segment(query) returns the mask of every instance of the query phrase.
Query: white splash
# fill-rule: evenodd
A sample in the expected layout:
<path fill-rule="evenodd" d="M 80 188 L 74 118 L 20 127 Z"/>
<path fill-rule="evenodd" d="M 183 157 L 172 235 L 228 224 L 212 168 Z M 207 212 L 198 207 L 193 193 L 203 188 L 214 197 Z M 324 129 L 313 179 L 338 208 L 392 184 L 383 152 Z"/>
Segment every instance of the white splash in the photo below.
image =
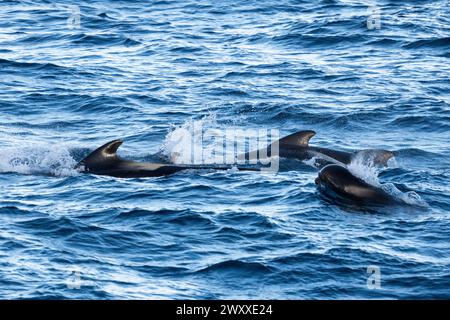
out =
<path fill-rule="evenodd" d="M 426 207 L 428 205 L 417 193 L 412 191 L 408 192 L 403 192 L 398 189 L 395 185 L 391 183 L 381 184 L 378 178 L 379 173 L 383 169 L 379 166 L 374 163 L 374 157 L 367 157 L 367 155 L 361 154 L 354 157 L 351 162 L 347 167 L 351 173 L 360 178 L 366 182 L 377 187 L 379 187 L 394 197 L 403 201 L 408 204 L 422 206 Z M 388 160 L 388 167 L 393 168 L 397 167 L 397 163 L 394 157 Z"/>
<path fill-rule="evenodd" d="M 305 164 L 317 169 L 320 165 L 318 162 L 318 161 L 320 158 L 315 156 L 309 159 L 301 161 Z"/>
<path fill-rule="evenodd" d="M 380 181 L 379 183 L 378 175 L 380 171 L 380 168 L 374 164 L 374 157 L 368 157 L 364 155 L 360 154 L 356 154 L 356 155 L 347 167 L 351 173 L 370 184 L 376 186 L 380 186 Z"/>
<path fill-rule="evenodd" d="M 40 174 L 45 174 L 57 176 L 72 176 L 78 174 L 78 170 L 74 169 L 76 162 L 70 154 L 68 146 L 58 145 L 59 146 L 38 143 L 33 145 L 29 144 L 18 147 L 7 147 L 2 149 L 2 153 L 0 155 L 0 173 Z"/>
<path fill-rule="evenodd" d="M 204 155 L 203 148 L 210 149 L 215 147 L 210 143 L 205 146 L 205 141 L 203 141 L 203 131 L 216 125 L 216 119 L 214 113 L 199 120 L 190 120 L 178 127 L 172 127 L 171 130 L 166 137 L 162 145 L 161 150 L 162 154 L 166 156 L 172 163 L 179 164 L 191 164 L 214 163 L 213 159 L 205 159 Z"/>
<path fill-rule="evenodd" d="M 235 173 L 239 172 L 239 170 L 236 166 L 232 166 L 231 168 L 226 171 L 229 173 Z"/>
<path fill-rule="evenodd" d="M 191 120 L 178 127 L 174 128 L 166 137 L 164 142 L 160 150 L 162 154 L 168 158 L 170 162 L 177 164 L 201 164 L 210 165 L 217 164 L 224 165 L 245 164 L 254 165 L 259 164 L 263 165 L 262 171 L 277 172 L 279 167 L 279 157 L 275 156 L 276 152 L 270 157 L 261 156 L 253 159 L 245 159 L 244 154 L 250 150 L 252 151 L 264 148 L 274 142 L 279 140 L 279 132 L 275 129 L 262 128 L 254 129 L 250 128 L 228 127 L 219 126 L 217 122 L 214 113 L 199 120 Z M 277 147 L 273 147 L 275 151 Z"/>
<path fill-rule="evenodd" d="M 422 199 L 417 193 L 413 191 L 405 192 L 401 192 L 394 184 L 390 183 L 386 184 L 384 184 L 381 188 L 388 193 L 393 196 L 403 201 L 408 204 L 413 205 L 421 206 L 424 207 L 428 207 L 428 206 L 427 202 Z"/>
<path fill-rule="evenodd" d="M 390 158 L 387 162 L 387 167 L 390 168 L 399 168 L 399 166 L 395 157 Z"/>

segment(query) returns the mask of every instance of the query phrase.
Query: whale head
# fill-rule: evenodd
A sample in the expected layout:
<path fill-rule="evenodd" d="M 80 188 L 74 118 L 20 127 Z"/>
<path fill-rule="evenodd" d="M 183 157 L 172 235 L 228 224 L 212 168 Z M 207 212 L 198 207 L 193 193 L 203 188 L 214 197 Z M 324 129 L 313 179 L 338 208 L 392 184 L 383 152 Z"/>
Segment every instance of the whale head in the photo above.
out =
<path fill-rule="evenodd" d="M 394 197 L 379 187 L 374 186 L 355 176 L 344 166 L 333 164 L 331 164 L 326 166 L 319 172 L 318 177 L 314 180 L 319 190 L 326 195 L 343 200 L 349 200 L 353 202 L 364 204 L 384 205 L 391 204 L 398 202 Z"/>

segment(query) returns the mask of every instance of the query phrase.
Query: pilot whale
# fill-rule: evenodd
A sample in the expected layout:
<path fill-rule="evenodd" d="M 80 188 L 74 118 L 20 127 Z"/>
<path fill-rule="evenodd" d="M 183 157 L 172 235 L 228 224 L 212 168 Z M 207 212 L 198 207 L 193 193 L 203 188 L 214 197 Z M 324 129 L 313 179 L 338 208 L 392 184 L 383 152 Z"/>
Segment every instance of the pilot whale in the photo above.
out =
<path fill-rule="evenodd" d="M 182 165 L 159 163 L 155 163 L 139 162 L 123 159 L 117 155 L 117 151 L 124 141 L 119 139 L 107 143 L 95 150 L 77 164 L 76 168 L 85 173 L 89 173 L 99 175 L 103 175 L 124 178 L 152 177 L 165 176 L 184 170 L 191 169 L 206 169 L 225 170 L 232 169 L 232 167 L 223 166 L 193 165 Z M 257 171 L 260 169 L 252 168 L 240 167 L 239 170 L 253 171 Z"/>
<path fill-rule="evenodd" d="M 330 164 L 321 169 L 315 182 L 321 192 L 326 195 L 343 200 L 349 200 L 353 203 L 372 205 L 385 205 L 402 204 L 404 202 L 388 193 L 381 188 L 369 184 L 363 180 L 355 176 L 345 167 L 341 165 Z"/>
<path fill-rule="evenodd" d="M 252 151 L 239 156 L 242 159 L 248 160 L 255 159 L 259 159 L 277 155 L 275 150 L 278 146 L 278 157 L 302 160 L 307 160 L 315 158 L 320 167 L 330 164 L 342 164 L 349 165 L 354 159 L 359 158 L 365 162 L 371 161 L 376 165 L 387 166 L 388 160 L 394 157 L 394 153 L 386 150 L 376 149 L 368 149 L 355 152 L 348 152 L 313 146 L 309 146 L 309 141 L 317 132 L 310 130 L 306 130 L 297 132 L 282 138 L 263 149 Z"/>

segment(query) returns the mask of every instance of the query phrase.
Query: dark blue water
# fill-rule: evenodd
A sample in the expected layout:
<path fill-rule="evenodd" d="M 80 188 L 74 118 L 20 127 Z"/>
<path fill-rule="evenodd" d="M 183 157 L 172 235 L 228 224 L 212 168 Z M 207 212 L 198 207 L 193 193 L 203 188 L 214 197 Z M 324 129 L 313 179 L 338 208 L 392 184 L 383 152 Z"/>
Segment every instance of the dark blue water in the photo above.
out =
<path fill-rule="evenodd" d="M 450 298 L 450 60 L 450 1 L 199 1 L 1 1 L 0 8 L 0 298 L 201 298 L 273 298 L 278 299 L 359 298 Z M 412 205 L 379 209 L 339 205 L 321 197 L 314 185 L 317 169 L 296 160 L 282 160 L 278 175 L 235 171 L 189 171 L 162 178 L 128 179 L 83 175 L 72 168 L 88 152 L 112 139 L 125 138 L 120 155 L 142 161 L 155 159 L 155 154 L 172 156 L 171 139 L 182 128 L 190 128 L 197 122 L 211 128 L 278 128 L 282 135 L 309 128 L 318 132 L 310 143 L 342 150 L 381 148 L 398 151 L 395 162 L 381 172 L 362 167 L 357 168 L 360 174 L 395 191 Z M 366 24 L 373 6 L 380 12 L 379 28 Z M 370 265 L 380 271 L 380 286 L 371 287 Z"/>

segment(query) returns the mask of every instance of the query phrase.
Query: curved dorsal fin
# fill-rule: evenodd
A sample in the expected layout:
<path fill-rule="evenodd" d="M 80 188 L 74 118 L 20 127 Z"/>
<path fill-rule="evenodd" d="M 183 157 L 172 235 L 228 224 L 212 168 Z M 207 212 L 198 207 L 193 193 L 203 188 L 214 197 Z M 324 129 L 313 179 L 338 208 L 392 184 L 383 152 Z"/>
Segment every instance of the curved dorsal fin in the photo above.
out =
<path fill-rule="evenodd" d="M 86 157 L 81 161 L 80 161 L 79 165 L 83 165 L 87 168 L 92 167 L 100 163 L 105 162 L 109 160 L 117 159 L 117 155 L 116 153 L 118 149 L 123 142 L 120 138 L 107 143 L 100 147 L 95 150 Z"/>
<path fill-rule="evenodd" d="M 111 156 L 115 156 L 118 149 L 123 143 L 123 140 L 119 139 L 109 142 L 96 150 L 92 153 L 97 153 L 102 154 L 102 156 L 110 157 Z"/>
<path fill-rule="evenodd" d="M 309 140 L 317 133 L 314 131 L 310 130 L 306 130 L 304 131 L 300 131 L 287 136 L 280 139 L 279 142 L 280 145 L 293 145 L 304 146 L 308 146 Z"/>

